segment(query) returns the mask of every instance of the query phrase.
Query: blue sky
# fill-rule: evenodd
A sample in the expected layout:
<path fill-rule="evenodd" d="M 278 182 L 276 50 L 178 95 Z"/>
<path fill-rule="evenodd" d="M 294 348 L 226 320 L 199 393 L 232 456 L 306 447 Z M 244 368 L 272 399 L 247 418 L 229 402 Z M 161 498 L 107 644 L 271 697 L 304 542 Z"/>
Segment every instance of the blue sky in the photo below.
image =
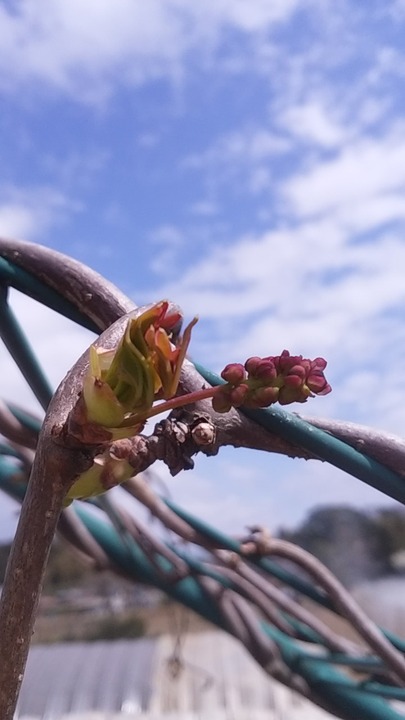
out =
<path fill-rule="evenodd" d="M 230 361 L 243 361 L 252 354 L 276 354 L 285 348 L 310 357 L 325 356 L 333 393 L 296 410 L 365 423 L 402 435 L 405 422 L 403 369 L 405 356 L 405 109 L 404 0 L 358 2 L 327 0 L 147 0 L 44 0 L 40 3 L 8 1 L 0 5 L 0 234 L 39 242 L 71 255 L 101 272 L 140 304 L 167 296 L 181 304 L 188 318 L 198 312 L 200 321 L 194 332 L 192 355 L 216 371 Z M 234 531 L 255 520 L 273 527 L 298 523 L 314 503 L 345 502 L 372 508 L 387 500 L 358 481 L 323 465 L 228 450 L 215 459 L 198 459 L 196 471 L 171 479 L 161 470 L 176 498 L 193 511 Z M 38 353 L 55 385 L 91 339 L 86 333 L 15 296 L 15 309 L 23 319 L 29 315 Z M 1 395 L 36 408 L 35 403 L 3 353 L 0 358 Z"/>

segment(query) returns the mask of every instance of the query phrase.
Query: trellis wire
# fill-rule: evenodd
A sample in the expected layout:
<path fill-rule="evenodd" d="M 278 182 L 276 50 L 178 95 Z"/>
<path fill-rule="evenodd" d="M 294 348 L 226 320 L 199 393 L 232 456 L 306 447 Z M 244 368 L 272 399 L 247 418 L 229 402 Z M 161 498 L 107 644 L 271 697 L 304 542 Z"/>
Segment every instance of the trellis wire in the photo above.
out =
<path fill-rule="evenodd" d="M 339 586 L 339 600 L 312 578 L 302 579 L 273 559 L 263 556 L 254 535 L 241 542 L 227 536 L 168 500 L 162 500 L 148 488 L 148 501 L 142 489 L 143 479 L 128 483 L 126 489 L 147 505 L 174 537 L 190 540 L 204 549 L 204 556 L 194 553 L 191 545 L 181 546 L 173 540 L 164 541 L 106 497 L 101 502 L 102 509 L 112 524 L 89 511 L 84 503 L 77 503 L 61 515 L 60 530 L 74 545 L 102 567 L 107 564 L 134 580 L 158 587 L 169 595 L 240 639 L 260 664 L 272 675 L 336 715 L 345 718 L 403 718 L 385 699 L 405 700 L 405 679 L 404 642 L 390 633 L 379 633 L 373 624 L 362 617 L 369 638 L 376 632 L 376 645 L 353 643 L 340 638 L 315 618 L 313 622 L 291 599 L 288 612 L 276 605 L 277 592 L 284 593 L 285 585 L 344 616 L 350 599 L 344 589 Z M 276 432 L 320 457 L 403 502 L 405 497 L 405 484 L 403 478 L 334 437 L 283 411 L 271 409 L 266 411 L 249 411 L 250 418 L 272 432 Z M 44 409 L 50 399 L 52 392 L 29 344 L 7 303 L 7 286 L 12 286 L 86 327 L 96 331 L 95 324 L 63 297 L 32 275 L 5 258 L 0 258 L 0 276 L 3 285 L 0 326 L 2 337 Z M 29 454 L 34 444 L 33 439 L 40 425 L 32 415 L 11 404 L 0 415 L 0 434 L 4 439 L 0 448 L 0 487 L 16 499 L 22 500 L 28 474 Z M 221 380 L 196 363 L 197 370 L 213 385 Z M 271 556 L 276 546 L 270 542 L 266 552 Z M 356 669 L 362 672 L 361 680 L 356 679 Z M 317 563 L 321 579 L 324 569 Z M 246 555 L 247 547 L 257 551 Z M 345 665 L 351 673 L 340 671 Z M 293 552 L 286 546 L 284 552 Z"/>

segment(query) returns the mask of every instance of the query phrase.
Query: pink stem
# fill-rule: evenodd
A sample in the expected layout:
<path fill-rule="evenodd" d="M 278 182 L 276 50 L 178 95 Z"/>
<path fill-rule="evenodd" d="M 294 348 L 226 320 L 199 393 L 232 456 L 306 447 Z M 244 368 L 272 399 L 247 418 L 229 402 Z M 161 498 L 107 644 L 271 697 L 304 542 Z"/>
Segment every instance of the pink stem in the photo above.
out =
<path fill-rule="evenodd" d="M 221 386 L 211 387 L 201 390 L 192 392 L 182 396 L 178 396 L 154 406 L 147 414 L 136 416 L 136 421 L 142 422 L 143 421 L 164 412 L 188 405 L 206 399 L 214 397 Z"/>

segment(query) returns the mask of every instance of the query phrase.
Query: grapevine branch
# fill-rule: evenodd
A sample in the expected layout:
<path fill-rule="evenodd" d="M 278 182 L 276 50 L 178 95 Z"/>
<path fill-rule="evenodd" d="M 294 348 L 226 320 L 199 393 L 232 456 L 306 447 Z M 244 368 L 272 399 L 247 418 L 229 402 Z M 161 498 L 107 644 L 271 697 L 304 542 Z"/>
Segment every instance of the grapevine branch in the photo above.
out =
<path fill-rule="evenodd" d="M 74 521 L 68 510 L 61 514 L 65 498 L 77 479 L 93 466 L 95 457 L 108 445 L 116 461 L 123 461 L 133 474 L 143 472 L 158 459 L 165 461 L 173 475 L 192 466 L 192 456 L 199 452 L 214 456 L 222 446 L 244 447 L 309 459 L 317 455 L 267 431 L 233 407 L 227 412 L 215 412 L 210 386 L 189 360 L 183 362 L 176 398 L 165 404 L 173 410 L 169 418 L 157 424 L 150 436 L 137 432 L 134 437 L 115 440 L 89 423 L 81 423 L 83 384 L 91 366 L 89 350 L 75 364 L 53 397 L 40 434 L 35 458 L 6 575 L 0 606 L 0 718 L 12 720 L 25 664 L 48 553 L 60 517 L 62 531 L 71 537 L 81 552 L 91 556 L 100 568 L 110 564 L 106 555 Z M 0 258 L 11 262 L 69 302 L 72 316 L 82 316 L 102 334 L 93 346 L 103 352 L 117 349 L 130 321 L 139 319 L 146 308 L 137 308 L 115 288 L 94 272 L 50 249 L 0 238 Z M 285 621 L 263 596 L 259 577 L 252 583 L 246 569 L 236 578 L 237 567 L 230 568 L 226 556 L 216 553 L 215 559 L 223 564 L 232 586 L 223 592 L 212 578 L 200 578 L 201 585 L 217 599 L 230 631 L 243 640 L 256 659 L 276 676 L 310 697 L 313 693 L 303 680 L 286 669 L 273 641 L 263 639 L 249 603 L 254 601 L 268 619 L 277 619 L 276 626 L 285 628 Z M 302 565 L 337 602 L 338 607 L 360 631 L 372 651 L 378 653 L 400 685 L 404 685 L 405 671 L 403 659 L 374 627 L 370 628 L 339 586 L 333 583 L 324 567 L 272 540 L 265 552 L 286 556 Z M 386 464 L 393 471 L 404 472 L 405 443 L 400 439 L 359 426 L 311 418 L 309 422 Z M 185 538 L 212 550 L 213 543 L 177 516 L 150 491 L 140 477 L 127 480 L 123 485 L 169 527 Z M 7 407 L 0 406 L 0 432 L 13 442 L 31 450 L 35 447 L 35 438 Z M 150 539 L 145 529 L 122 514 L 119 520 L 138 542 L 173 561 L 172 554 Z M 311 629 L 320 633 L 331 648 L 348 650 L 319 624 Z M 245 556 L 251 547 L 257 552 L 256 538 L 251 538 L 244 548 Z M 197 399 L 181 409 L 182 399 L 187 394 Z M 29 293 L 36 299 L 41 299 L 38 289 L 32 285 Z M 180 315 L 177 306 L 167 303 L 168 312 Z M 270 602 L 282 607 L 280 599 L 273 593 Z M 178 573 L 186 572 L 185 564 L 177 563 Z M 225 392 L 222 396 L 222 411 L 228 399 Z M 305 615 L 296 612 L 298 620 L 305 622 Z M 239 372 L 235 365 L 227 373 Z"/>

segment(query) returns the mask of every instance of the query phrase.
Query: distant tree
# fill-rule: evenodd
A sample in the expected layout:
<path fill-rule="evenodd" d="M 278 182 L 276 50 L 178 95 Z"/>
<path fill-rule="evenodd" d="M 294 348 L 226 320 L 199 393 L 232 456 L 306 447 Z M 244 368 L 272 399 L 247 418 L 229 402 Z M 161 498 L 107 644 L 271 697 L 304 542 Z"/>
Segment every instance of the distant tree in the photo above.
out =
<path fill-rule="evenodd" d="M 326 506 L 316 508 L 311 512 L 305 521 L 297 530 L 292 532 L 282 531 L 282 536 L 299 545 L 317 557 L 347 586 L 352 586 L 364 579 L 372 579 L 391 572 L 390 558 L 392 545 L 389 533 L 383 523 L 378 522 L 370 516 L 348 506 Z"/>
<path fill-rule="evenodd" d="M 389 545 L 389 550 L 391 555 L 405 549 L 405 510 L 401 507 L 393 507 L 378 510 L 374 518 L 374 523 L 386 533 Z"/>

